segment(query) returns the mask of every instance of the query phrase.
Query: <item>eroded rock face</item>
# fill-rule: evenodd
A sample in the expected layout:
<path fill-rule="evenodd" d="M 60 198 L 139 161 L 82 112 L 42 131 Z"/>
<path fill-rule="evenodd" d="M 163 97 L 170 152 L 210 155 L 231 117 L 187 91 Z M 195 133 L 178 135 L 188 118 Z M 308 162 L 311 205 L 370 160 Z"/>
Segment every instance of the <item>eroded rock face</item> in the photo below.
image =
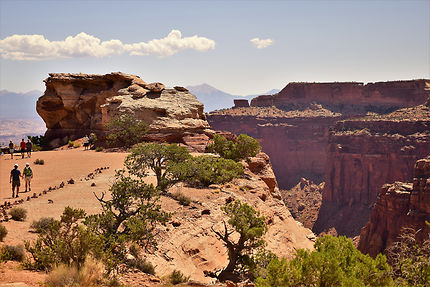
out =
<path fill-rule="evenodd" d="M 388 182 L 409 180 L 413 175 L 414 165 L 417 160 L 430 154 L 430 108 L 423 105 L 402 109 L 386 115 L 371 115 L 361 118 L 339 121 L 332 130 L 328 140 L 328 149 L 326 183 L 323 192 L 323 202 L 314 231 L 318 233 L 326 231 L 334 225 L 339 233 L 351 236 L 358 235 L 362 226 L 367 222 L 374 203 L 382 185 Z"/>
<path fill-rule="evenodd" d="M 149 136 L 156 140 L 175 141 L 181 141 L 182 136 L 187 133 L 203 133 L 208 126 L 203 110 L 203 105 L 190 93 L 185 88 L 177 87 L 173 89 L 166 89 L 162 83 L 152 83 L 148 84 L 136 76 L 120 73 L 112 73 L 104 75 L 72 74 L 51 74 L 45 81 L 46 89 L 45 94 L 38 99 L 36 109 L 39 114 L 45 122 L 48 129 L 46 136 L 50 139 L 56 139 L 58 143 L 63 143 L 68 139 L 73 139 L 85 135 L 92 131 L 102 135 L 105 131 L 105 125 L 114 115 L 126 113 L 146 122 L 149 127 Z"/>
<path fill-rule="evenodd" d="M 428 238 L 430 227 L 424 222 L 430 220 L 430 157 L 416 161 L 414 169 L 414 174 L 413 183 L 399 182 L 384 185 L 378 196 L 375 206 L 371 214 L 370 219 L 366 226 L 362 229 L 358 248 L 364 253 L 367 253 L 374 257 L 378 254 L 382 252 L 394 242 L 398 241 L 398 237 L 403 227 L 413 228 L 421 231 L 417 233 L 417 239 L 422 240 Z"/>
<path fill-rule="evenodd" d="M 277 94 L 273 95 L 256 97 L 251 102 L 251 106 L 274 106 L 282 108 L 296 109 L 313 102 L 320 104 L 324 107 L 333 111 L 351 114 L 361 114 L 369 111 L 374 112 L 383 113 L 404 107 L 416 106 L 424 103 L 429 95 L 430 81 L 422 80 L 395 81 L 370 83 L 366 84 L 356 82 L 312 83 L 290 83 Z"/>

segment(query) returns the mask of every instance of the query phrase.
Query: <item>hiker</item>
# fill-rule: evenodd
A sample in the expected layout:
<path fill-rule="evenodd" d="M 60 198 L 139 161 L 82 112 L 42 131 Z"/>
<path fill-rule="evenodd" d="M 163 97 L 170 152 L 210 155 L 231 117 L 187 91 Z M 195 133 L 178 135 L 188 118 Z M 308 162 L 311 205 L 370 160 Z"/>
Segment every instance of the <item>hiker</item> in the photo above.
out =
<path fill-rule="evenodd" d="M 14 145 L 12 141 L 13 140 L 10 140 L 9 147 L 9 151 L 11 155 L 11 159 L 13 159 L 14 149 Z"/>
<path fill-rule="evenodd" d="M 83 139 L 84 150 L 87 150 L 89 145 L 89 139 L 87 135 L 85 135 L 85 137 Z"/>
<path fill-rule="evenodd" d="M 23 160 L 25 154 L 26 148 L 26 144 L 23 138 L 20 144 L 20 150 L 22 157 Z"/>
<path fill-rule="evenodd" d="M 10 181 L 11 185 L 12 183 L 12 198 L 14 198 L 15 196 L 15 187 L 17 191 L 16 193 L 16 197 L 20 196 L 19 195 L 20 179 L 21 173 L 19 169 L 18 168 L 18 164 L 14 164 L 14 169 L 11 170 Z"/>
<path fill-rule="evenodd" d="M 25 192 L 30 191 L 31 191 L 31 180 L 33 177 L 33 173 L 29 163 L 26 163 L 26 167 L 23 169 L 23 173 L 25 181 Z M 28 186 L 28 190 L 27 188 Z"/>
<path fill-rule="evenodd" d="M 30 158 L 31 156 L 32 147 L 33 147 L 32 143 L 31 142 L 29 138 L 26 144 L 27 157 Z"/>
<path fill-rule="evenodd" d="M 91 149 L 93 147 L 95 138 L 95 134 L 91 132 L 89 136 L 89 148 Z"/>

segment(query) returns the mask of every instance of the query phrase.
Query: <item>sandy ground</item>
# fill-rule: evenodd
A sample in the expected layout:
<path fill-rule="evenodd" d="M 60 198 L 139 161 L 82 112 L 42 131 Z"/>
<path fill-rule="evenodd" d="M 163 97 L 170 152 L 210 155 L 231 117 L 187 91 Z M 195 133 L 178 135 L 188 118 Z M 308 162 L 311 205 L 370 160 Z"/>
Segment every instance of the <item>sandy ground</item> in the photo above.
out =
<path fill-rule="evenodd" d="M 17 162 L 20 170 L 24 167 L 26 162 L 30 163 L 34 173 L 34 177 L 32 181 L 32 192 L 20 193 L 20 198 L 26 198 L 34 193 L 38 194 L 50 187 L 59 186 L 61 182 L 66 182 L 64 188 L 58 189 L 19 205 L 28 211 L 27 218 L 24 222 L 11 221 L 1 223 L 8 229 L 8 234 L 4 240 L 4 244 L 21 244 L 26 240 L 36 239 L 37 235 L 31 232 L 29 227 L 32 222 L 42 217 L 50 217 L 59 218 L 65 207 L 69 206 L 77 208 L 83 208 L 89 214 L 96 213 L 101 209 L 93 193 L 100 194 L 108 189 L 113 180 L 116 169 L 122 168 L 126 153 L 110 153 L 90 151 L 79 149 L 74 150 L 34 152 L 31 159 L 15 156 L 12 161 L 9 155 L 5 155 L 0 158 L 0 202 L 12 201 L 9 180 L 10 171 Z M 32 286 L 37 286 L 44 276 L 40 273 L 20 270 L 19 264 L 8 263 L 0 265 L 0 284 L 12 282 L 23 282 Z M 93 179 L 85 180 L 88 174 L 101 167 L 110 167 L 95 175 Z M 36 165 L 32 162 L 37 158 L 46 160 L 44 165 Z M 75 180 L 75 184 L 66 184 L 71 177 Z M 54 203 L 48 203 L 49 198 Z M 91 183 L 97 184 L 92 188 Z M 25 190 L 21 185 L 21 191 Z"/>

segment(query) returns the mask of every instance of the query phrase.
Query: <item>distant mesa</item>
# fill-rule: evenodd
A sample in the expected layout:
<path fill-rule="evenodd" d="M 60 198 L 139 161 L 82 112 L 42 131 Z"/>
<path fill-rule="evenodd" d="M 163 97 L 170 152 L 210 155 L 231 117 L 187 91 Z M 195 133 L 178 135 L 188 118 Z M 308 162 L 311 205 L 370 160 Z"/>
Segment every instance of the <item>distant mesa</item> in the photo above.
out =
<path fill-rule="evenodd" d="M 68 140 L 80 137 L 92 131 L 102 135 L 105 133 L 105 124 L 117 114 L 126 113 L 146 122 L 149 128 L 148 136 L 155 140 L 171 142 L 180 142 L 184 136 L 195 133 L 204 134 L 209 127 L 203 109 L 203 105 L 185 88 L 178 86 L 172 89 L 168 89 L 161 83 L 146 83 L 137 76 L 117 72 L 104 75 L 56 73 L 50 75 L 45 81 L 46 89 L 43 95 L 38 99 L 36 107 L 38 113 L 45 122 L 48 129 L 46 135 L 54 146 L 64 143 Z"/>

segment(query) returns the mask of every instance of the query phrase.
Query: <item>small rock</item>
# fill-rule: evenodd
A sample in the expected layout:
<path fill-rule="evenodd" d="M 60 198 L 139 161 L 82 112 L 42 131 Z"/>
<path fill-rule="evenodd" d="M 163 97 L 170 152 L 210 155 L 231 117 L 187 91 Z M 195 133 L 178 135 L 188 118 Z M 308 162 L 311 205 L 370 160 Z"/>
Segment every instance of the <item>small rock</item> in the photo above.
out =
<path fill-rule="evenodd" d="M 70 184 L 74 184 L 75 182 L 73 178 L 72 178 L 66 183 Z"/>
<path fill-rule="evenodd" d="M 53 200 L 52 199 L 48 199 L 48 204 L 53 204 Z"/>
<path fill-rule="evenodd" d="M 205 209 L 201 211 L 201 215 L 209 215 L 211 213 L 209 209 Z"/>
<path fill-rule="evenodd" d="M 93 182 L 91 185 L 91 187 L 93 187 L 97 185 Z"/>

